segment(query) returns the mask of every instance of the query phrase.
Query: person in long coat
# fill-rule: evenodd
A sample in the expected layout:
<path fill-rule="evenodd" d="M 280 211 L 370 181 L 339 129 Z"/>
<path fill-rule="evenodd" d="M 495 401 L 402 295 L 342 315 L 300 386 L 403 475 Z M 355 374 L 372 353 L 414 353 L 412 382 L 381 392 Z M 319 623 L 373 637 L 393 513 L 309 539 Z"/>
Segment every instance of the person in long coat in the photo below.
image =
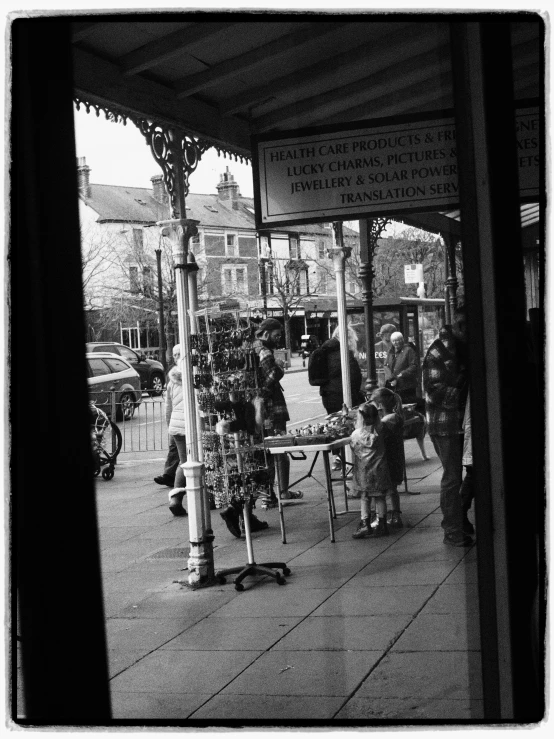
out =
<path fill-rule="evenodd" d="M 415 403 L 417 400 L 416 391 L 419 373 L 419 358 L 415 349 L 409 344 L 405 344 L 403 335 L 399 332 L 395 332 L 391 336 L 392 347 L 387 356 L 386 364 L 387 372 L 387 377 L 386 386 L 395 392 L 400 395 L 403 403 Z"/>

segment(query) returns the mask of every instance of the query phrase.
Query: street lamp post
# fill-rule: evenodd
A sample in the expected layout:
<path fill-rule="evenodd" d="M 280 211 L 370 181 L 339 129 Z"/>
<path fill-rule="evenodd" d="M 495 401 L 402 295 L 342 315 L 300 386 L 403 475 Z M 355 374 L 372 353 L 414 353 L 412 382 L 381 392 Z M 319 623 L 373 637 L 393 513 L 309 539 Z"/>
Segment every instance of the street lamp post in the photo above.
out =
<path fill-rule="evenodd" d="M 264 319 L 267 318 L 268 313 L 267 302 L 267 291 L 266 270 L 266 266 L 269 260 L 268 257 L 259 257 L 260 280 L 263 304 L 263 311 Z"/>
<path fill-rule="evenodd" d="M 159 332 L 160 354 L 160 358 L 165 370 L 167 371 L 166 344 L 165 335 L 164 307 L 163 302 L 162 274 L 161 265 L 161 256 L 162 252 L 161 245 L 161 235 L 159 245 L 155 250 L 157 263 L 158 281 L 158 300 L 159 322 Z"/>

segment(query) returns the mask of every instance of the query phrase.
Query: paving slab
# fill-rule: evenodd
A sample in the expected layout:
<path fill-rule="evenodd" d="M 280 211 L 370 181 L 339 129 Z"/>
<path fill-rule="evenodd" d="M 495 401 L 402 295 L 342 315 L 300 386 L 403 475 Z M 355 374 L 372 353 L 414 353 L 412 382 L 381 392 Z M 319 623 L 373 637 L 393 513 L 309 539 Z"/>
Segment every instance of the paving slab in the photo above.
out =
<path fill-rule="evenodd" d="M 465 557 L 456 567 L 448 577 L 446 581 L 447 584 L 458 583 L 478 583 L 478 577 L 477 564 L 475 560 L 467 560 Z"/>
<path fill-rule="evenodd" d="M 396 616 L 313 616 L 305 619 L 287 634 L 274 646 L 273 650 L 301 651 L 322 650 L 343 650 L 375 651 L 388 649 L 407 627 L 412 619 L 412 615 Z"/>
<path fill-rule="evenodd" d="M 433 561 L 426 563 L 426 567 L 421 567 L 420 563 L 408 561 L 387 561 L 383 562 L 380 556 L 361 570 L 346 583 L 345 587 L 350 588 L 359 587 L 401 585 L 414 585 L 441 584 L 451 574 L 456 566 L 456 562 L 446 561 Z"/>
<path fill-rule="evenodd" d="M 252 616 L 256 617 L 280 615 L 289 617 L 306 616 L 319 606 L 336 591 L 332 588 L 317 588 L 307 589 L 300 598 L 297 589 L 277 585 L 272 579 L 268 579 L 241 593 L 234 599 L 218 608 L 214 615 L 233 618 L 245 616 Z"/>
<path fill-rule="evenodd" d="M 118 692 L 135 692 L 150 693 L 173 692 L 213 694 L 218 692 L 257 659 L 262 652 L 250 651 L 208 651 L 166 650 L 160 649 L 146 656 L 138 662 L 114 678 L 111 683 L 111 690 Z"/>
<path fill-rule="evenodd" d="M 109 646 L 107 651 L 108 663 L 108 672 L 110 679 L 111 679 L 121 673 L 144 657 L 149 651 L 144 649 L 123 650 L 119 649 L 110 649 Z"/>
<path fill-rule="evenodd" d="M 471 652 L 419 651 L 402 653 L 389 653 L 361 685 L 354 697 L 395 698 L 413 700 L 415 695 L 419 701 L 426 700 L 435 700 L 482 699 L 481 678 L 481 665 L 480 652 Z"/>
<path fill-rule="evenodd" d="M 242 616 L 238 626 L 234 618 L 213 616 L 207 617 L 178 636 L 164 644 L 163 649 L 176 650 L 184 650 L 261 651 L 269 649 L 301 622 L 302 617 L 285 617 L 280 615 L 275 617 L 265 616 L 261 618 Z"/>
<path fill-rule="evenodd" d="M 340 660 L 334 651 L 290 651 L 272 650 L 263 654 L 222 691 L 223 695 L 236 694 L 255 696 L 265 695 L 328 696 L 348 696 L 354 691 L 382 655 L 382 651 L 342 652 Z"/>
<path fill-rule="evenodd" d="M 321 616 L 361 616 L 389 614 L 395 616 L 402 614 L 412 615 L 422 608 L 435 591 L 437 587 L 430 585 L 405 585 L 403 586 L 351 588 L 342 588 L 326 600 L 312 615 Z"/>
<path fill-rule="evenodd" d="M 483 701 L 462 699 L 454 700 L 438 700 L 415 697 L 407 699 L 369 698 L 356 696 L 348 701 L 337 713 L 335 718 L 339 720 L 374 721 L 430 721 L 477 721 L 483 719 Z"/>
<path fill-rule="evenodd" d="M 263 722 L 264 726 L 277 725 L 282 728 L 288 721 L 311 720 L 331 720 L 344 701 L 342 697 L 295 696 L 279 695 L 233 695 L 221 694 L 214 697 L 191 715 L 191 719 L 208 719 L 227 721 L 255 720 Z"/>
<path fill-rule="evenodd" d="M 338 588 L 346 583 L 363 567 L 363 563 L 359 563 L 350 564 L 346 563 L 336 564 L 332 566 L 312 565 L 298 565 L 295 563 L 290 563 L 291 574 L 286 576 L 287 588 Z"/>
<path fill-rule="evenodd" d="M 227 593 L 222 589 L 226 586 L 219 586 L 215 588 L 192 591 L 177 585 L 173 585 L 171 590 L 166 590 L 143 598 L 122 610 L 117 614 L 119 618 L 148 618 L 153 619 L 166 618 L 178 618 L 183 616 L 197 620 L 208 616 L 233 598 L 233 593 Z"/>
<path fill-rule="evenodd" d="M 178 619 L 139 619 L 113 618 L 109 619 L 106 628 L 106 635 L 109 648 L 113 650 L 130 651 L 139 647 L 147 653 L 169 642 L 196 623 L 193 619 L 185 616 Z"/>
<path fill-rule="evenodd" d="M 113 719 L 153 720 L 168 721 L 172 720 L 187 719 L 197 709 L 211 698 L 211 692 L 203 695 L 199 694 L 157 692 L 147 693 L 141 692 L 137 693 L 112 691 L 111 695 L 112 715 Z"/>
<path fill-rule="evenodd" d="M 479 608 L 478 591 L 477 583 L 455 583 L 451 582 L 442 584 L 433 598 L 426 606 L 424 612 L 427 613 L 453 613 L 465 611 L 472 611 L 477 612 Z"/>
<path fill-rule="evenodd" d="M 461 612 L 445 614 L 421 613 L 416 617 L 392 648 L 391 652 L 420 651 L 475 651 L 480 649 L 480 637 L 479 620 L 477 612 Z"/>

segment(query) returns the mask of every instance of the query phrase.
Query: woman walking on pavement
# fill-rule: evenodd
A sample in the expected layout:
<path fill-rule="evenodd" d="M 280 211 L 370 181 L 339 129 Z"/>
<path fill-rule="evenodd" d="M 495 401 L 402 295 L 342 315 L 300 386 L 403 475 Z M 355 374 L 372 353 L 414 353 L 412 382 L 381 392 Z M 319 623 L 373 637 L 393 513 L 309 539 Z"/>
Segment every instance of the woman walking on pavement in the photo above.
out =
<path fill-rule="evenodd" d="M 169 491 L 169 510 L 176 516 L 184 516 L 188 514 L 181 503 L 186 493 L 186 478 L 180 465 L 187 461 L 184 409 L 182 374 L 179 366 L 180 354 L 180 345 L 176 344 L 173 349 L 173 356 L 175 363 L 168 375 L 169 379 L 166 390 L 166 419 L 169 435 L 173 438 L 179 457 L 179 464 L 176 469 L 174 488 Z"/>

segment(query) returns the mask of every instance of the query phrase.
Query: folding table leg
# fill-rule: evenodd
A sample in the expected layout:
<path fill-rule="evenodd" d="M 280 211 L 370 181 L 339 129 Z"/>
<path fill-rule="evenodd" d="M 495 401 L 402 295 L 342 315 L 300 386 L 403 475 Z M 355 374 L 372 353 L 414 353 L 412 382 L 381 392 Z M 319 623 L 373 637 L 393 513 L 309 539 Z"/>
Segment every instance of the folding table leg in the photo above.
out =
<path fill-rule="evenodd" d="M 325 473 L 327 485 L 328 503 L 328 507 L 330 530 L 330 534 L 331 542 L 335 543 L 335 536 L 333 518 L 336 514 L 334 510 L 334 502 L 332 484 L 331 472 L 329 458 L 329 451 L 323 451 Z"/>
<path fill-rule="evenodd" d="M 277 489 L 278 507 L 280 522 L 282 537 L 282 543 L 285 544 L 287 543 L 286 538 L 285 524 L 284 519 L 283 508 L 280 494 L 281 488 L 281 483 L 279 469 L 279 465 L 276 464 L 276 461 L 274 457 L 277 485 Z"/>

